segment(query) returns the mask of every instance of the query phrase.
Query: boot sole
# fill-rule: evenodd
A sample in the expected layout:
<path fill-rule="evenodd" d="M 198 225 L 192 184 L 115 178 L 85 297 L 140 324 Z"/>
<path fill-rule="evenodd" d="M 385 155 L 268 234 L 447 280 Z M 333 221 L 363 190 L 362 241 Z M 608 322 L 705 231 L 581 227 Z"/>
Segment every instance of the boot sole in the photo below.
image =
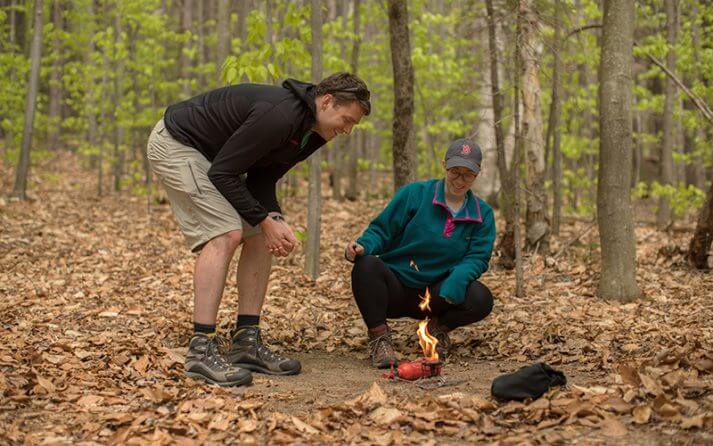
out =
<path fill-rule="evenodd" d="M 241 386 L 250 384 L 252 381 L 252 375 L 249 375 L 242 379 L 231 381 L 223 382 L 214 380 L 204 375 L 198 373 L 192 372 L 185 372 L 186 376 L 197 380 L 201 380 L 209 383 L 223 387 Z"/>
<path fill-rule="evenodd" d="M 298 375 L 301 371 L 301 365 L 298 369 L 278 372 L 269 369 L 256 364 L 248 363 L 230 363 L 234 366 L 256 372 L 270 375 L 279 376 Z"/>

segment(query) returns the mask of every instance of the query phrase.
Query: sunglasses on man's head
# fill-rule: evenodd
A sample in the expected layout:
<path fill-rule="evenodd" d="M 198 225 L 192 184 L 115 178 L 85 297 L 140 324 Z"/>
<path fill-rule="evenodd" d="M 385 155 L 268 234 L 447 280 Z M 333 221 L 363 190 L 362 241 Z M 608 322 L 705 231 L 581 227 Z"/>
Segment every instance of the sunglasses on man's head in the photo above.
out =
<path fill-rule="evenodd" d="M 352 87 L 348 88 L 331 90 L 332 93 L 339 92 L 352 93 L 359 100 L 368 101 L 370 98 L 370 90 L 359 87 Z"/>

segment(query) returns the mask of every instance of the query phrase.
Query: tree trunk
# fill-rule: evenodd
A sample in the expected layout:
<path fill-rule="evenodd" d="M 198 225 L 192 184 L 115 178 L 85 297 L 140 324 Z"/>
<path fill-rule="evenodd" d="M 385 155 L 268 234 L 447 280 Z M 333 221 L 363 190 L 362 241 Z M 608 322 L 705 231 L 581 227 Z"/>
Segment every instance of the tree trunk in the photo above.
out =
<path fill-rule="evenodd" d="M 268 58 L 268 63 L 274 63 L 275 51 L 274 39 L 272 1 L 270 0 L 265 0 L 266 16 L 266 39 L 270 47 L 270 54 Z M 275 83 L 276 80 L 270 72 L 268 75 L 271 83 Z"/>
<path fill-rule="evenodd" d="M 61 148 L 60 144 L 62 117 L 62 100 L 63 96 L 62 79 L 63 62 L 62 59 L 62 44 L 61 33 L 64 27 L 63 22 L 61 0 L 52 0 L 51 12 L 53 27 L 53 56 L 51 67 L 49 85 L 49 98 L 47 122 L 47 145 L 50 150 L 56 150 Z"/>
<path fill-rule="evenodd" d="M 188 33 L 188 40 L 183 45 L 180 57 L 180 65 L 182 84 L 182 94 L 184 99 L 191 96 L 191 70 L 192 62 L 190 52 L 193 46 L 193 0 L 183 0 L 182 17 L 181 21 L 182 25 L 181 28 L 183 33 Z"/>
<path fill-rule="evenodd" d="M 674 81 L 668 75 L 665 79 L 664 90 L 665 97 L 663 117 L 663 140 L 660 153 L 659 170 L 659 182 L 663 185 L 672 185 L 674 178 L 673 148 L 675 139 L 675 128 L 674 111 L 677 93 Z M 669 69 L 675 70 L 675 47 L 676 41 L 678 0 L 663 0 L 666 12 L 666 37 L 668 49 L 666 63 Z M 672 213 L 668 197 L 662 195 L 659 199 L 659 205 L 657 213 L 657 225 L 660 230 L 666 230 L 672 222 Z"/>
<path fill-rule="evenodd" d="M 520 55 L 522 67 L 522 99 L 523 103 L 522 128 L 522 140 L 526 154 L 525 163 L 526 168 L 525 185 L 527 191 L 526 198 L 526 245 L 528 249 L 538 249 L 546 254 L 549 250 L 549 225 L 546 217 L 547 200 L 544 186 L 545 174 L 545 167 L 543 129 L 541 106 L 541 89 L 539 77 L 539 68 L 542 44 L 540 35 L 538 19 L 534 9 L 534 0 L 520 0 L 519 6 L 522 19 Z"/>
<path fill-rule="evenodd" d="M 479 96 L 482 100 L 479 105 L 482 110 L 482 114 L 475 125 L 480 145 L 483 150 L 483 158 L 481 166 L 481 171 L 474 185 L 474 191 L 483 198 L 491 202 L 497 199 L 497 195 L 500 185 L 497 162 L 498 155 L 497 150 L 492 149 L 495 145 L 494 119 L 492 98 L 488 100 L 492 93 L 490 82 L 486 81 L 490 73 L 486 64 L 480 64 L 472 72 L 478 76 L 471 76 L 469 81 L 479 92 Z M 471 37 L 475 45 L 474 50 L 481 54 L 487 54 L 488 49 L 483 47 L 488 41 L 488 30 L 487 23 L 483 18 L 479 18 L 472 23 L 474 29 Z M 434 157 L 437 172 L 441 169 L 439 157 Z M 432 145 L 434 152 L 436 145 Z"/>
<path fill-rule="evenodd" d="M 338 201 L 342 201 L 343 197 L 341 184 L 342 182 L 342 168 L 344 153 L 348 151 L 349 146 L 353 145 L 354 136 L 352 135 L 341 138 L 336 149 L 329 152 L 332 155 L 331 166 L 330 182 L 332 186 L 332 197 Z M 342 25 L 342 29 L 346 30 L 348 26 L 348 2 L 340 2 L 335 9 L 335 14 L 334 21 L 341 14 Z M 341 60 L 347 60 L 347 51 L 346 38 L 340 38 L 339 41 Z"/>
<path fill-rule="evenodd" d="M 705 189 L 706 179 L 704 157 L 702 151 L 697 149 L 697 141 L 705 141 L 705 131 L 703 127 L 698 125 L 696 129 L 691 131 L 692 147 L 694 154 L 693 162 L 694 168 L 691 177 L 691 182 L 700 189 Z M 699 25 L 697 20 L 691 20 L 691 43 L 693 60 L 699 61 L 699 47 L 700 43 L 699 32 Z M 691 17 L 698 17 L 699 9 L 698 4 L 694 2 L 691 13 Z M 702 78 L 700 65 L 699 63 L 694 73 L 697 78 Z M 691 97 L 686 96 L 687 100 L 686 103 L 693 109 L 695 106 Z"/>
<path fill-rule="evenodd" d="M 98 196 L 103 196 L 104 174 L 103 169 L 107 128 L 107 108 L 106 104 L 109 98 L 109 83 L 110 61 L 108 51 L 105 47 L 103 54 L 103 60 L 101 90 L 101 97 L 99 102 L 101 105 L 101 110 L 99 118 L 99 133 L 97 138 L 99 146 L 99 150 L 97 164 L 97 192 Z M 107 16 L 108 6 L 105 3 L 103 10 L 105 18 Z"/>
<path fill-rule="evenodd" d="M 124 129 L 120 121 L 119 111 L 121 107 L 115 107 L 113 116 L 114 126 L 114 154 L 113 159 L 114 173 L 113 171 L 114 182 L 113 187 L 114 191 L 120 191 L 121 187 L 121 181 L 123 174 L 125 157 L 125 153 L 122 147 L 124 133 Z M 123 60 L 118 54 L 118 49 L 121 44 L 122 25 L 120 12 L 117 7 L 115 11 L 115 24 L 114 57 L 115 66 L 114 81 L 114 103 L 119 104 L 124 96 L 123 87 L 123 77 L 124 65 Z"/>
<path fill-rule="evenodd" d="M 690 243 L 688 255 L 689 262 L 695 267 L 699 269 L 708 269 L 708 260 L 710 248 L 713 241 L 713 182 L 712 182 L 707 194 L 706 200 L 699 213 L 696 229 Z"/>
<path fill-rule="evenodd" d="M 18 21 L 17 18 L 18 12 L 14 9 L 16 5 L 16 0 L 10 0 L 8 14 L 9 27 L 8 34 L 9 32 L 8 38 L 10 46 L 14 46 L 17 42 L 17 25 Z"/>
<path fill-rule="evenodd" d="M 394 179 L 394 191 L 415 179 L 415 146 L 412 142 L 412 134 L 414 103 L 414 74 L 411 59 L 408 20 L 407 0 L 388 0 L 389 25 L 394 91 L 393 136 L 392 144 Z"/>
<path fill-rule="evenodd" d="M 597 195 L 597 216 L 601 245 L 601 275 L 597 293 L 600 298 L 612 298 L 624 302 L 632 301 L 641 295 L 636 281 L 636 255 L 634 226 L 630 192 L 630 183 L 632 155 L 631 115 L 633 40 L 635 9 L 632 0 L 604 0 L 604 8 L 600 70 L 599 107 L 600 137 L 600 162 Z"/>
<path fill-rule="evenodd" d="M 521 217 L 521 199 L 520 184 L 521 160 L 523 152 L 522 142 L 523 132 L 523 127 L 520 122 L 520 112 L 521 108 L 520 101 L 521 82 L 522 78 L 519 74 L 523 68 L 520 66 L 523 41 L 519 38 L 522 34 L 523 22 L 525 18 L 523 9 L 518 8 L 516 22 L 514 65 L 514 93 L 513 120 L 514 134 L 515 138 L 512 165 L 512 175 L 514 186 L 514 197 L 513 210 L 514 214 L 513 231 L 515 258 L 516 289 L 515 293 L 517 297 L 524 297 L 524 274 L 522 261 L 521 232 L 520 215 Z"/>
<path fill-rule="evenodd" d="M 196 18 L 197 46 L 197 64 L 199 68 L 198 73 L 198 90 L 202 92 L 205 88 L 205 76 L 203 71 L 203 67 L 205 63 L 205 35 L 204 29 L 205 19 L 204 2 L 199 0 L 197 2 Z"/>
<path fill-rule="evenodd" d="M 358 155 L 359 145 L 354 137 L 351 145 L 350 143 L 348 165 L 348 181 L 347 190 L 345 194 L 345 198 L 351 201 L 355 201 L 358 196 Z M 353 31 L 353 36 L 351 60 L 351 70 L 353 74 L 357 74 L 360 50 L 361 38 L 361 25 L 360 20 L 361 16 L 360 12 L 361 0 L 354 0 Z M 359 136 L 365 139 L 364 131 L 358 129 Z M 370 30 L 368 27 L 365 32 L 367 40 L 370 36 Z"/>
<path fill-rule="evenodd" d="M 308 203 L 307 236 L 305 254 L 305 271 L 312 279 L 316 279 L 319 273 L 320 239 L 321 205 L 321 151 L 315 151 L 309 159 L 309 182 Z M 311 76 L 313 83 L 317 83 L 321 80 L 322 66 L 322 15 L 321 6 L 322 0 L 311 0 L 312 58 Z"/>
<path fill-rule="evenodd" d="M 556 4 L 555 28 L 554 41 L 554 61 L 553 80 L 552 103 L 552 120 L 550 124 L 553 135 L 553 192 L 552 231 L 555 236 L 559 236 L 562 202 L 561 189 L 562 171 L 561 164 L 560 133 L 558 129 L 560 116 L 560 92 L 561 84 L 560 80 L 561 70 L 561 55 L 562 47 L 560 43 L 561 39 L 561 21 L 564 16 L 562 13 L 562 0 L 555 0 Z"/>
<path fill-rule="evenodd" d="M 229 9 L 229 0 L 218 0 L 217 34 L 216 60 L 217 76 L 218 85 L 223 85 L 223 65 L 230 52 L 230 45 L 231 35 L 229 31 L 229 22 L 230 18 Z M 242 0 L 243 4 L 246 0 Z"/>
<path fill-rule="evenodd" d="M 496 31 L 496 19 L 494 15 L 493 0 L 486 0 L 487 15 L 488 21 L 490 75 L 496 149 L 497 149 L 497 163 L 502 185 L 500 196 L 500 205 L 506 222 L 506 226 L 498 243 L 498 250 L 500 254 L 500 264 L 511 270 L 515 265 L 514 223 L 515 217 L 514 209 L 515 197 L 515 185 L 513 177 L 513 170 L 508 169 L 505 147 L 505 138 L 502 125 L 504 102 L 503 93 L 500 88 L 498 66 L 498 51 Z"/>
<path fill-rule="evenodd" d="M 247 17 L 249 10 L 248 0 L 237 0 L 238 6 L 237 28 L 238 36 L 240 40 L 240 44 L 243 49 L 245 46 L 245 42 L 247 35 Z M 223 1 L 225 0 L 218 0 Z"/>
<path fill-rule="evenodd" d="M 31 146 L 37 95 L 38 91 L 41 56 L 41 45 L 43 25 L 43 18 L 44 4 L 43 0 L 34 0 L 34 25 L 30 56 L 31 64 L 25 106 L 25 116 L 19 162 L 16 172 L 16 178 L 12 195 L 23 200 L 27 198 L 26 194 L 27 182 L 30 164 L 30 154 Z"/>
<path fill-rule="evenodd" d="M 88 74 L 86 81 L 87 88 L 85 92 L 86 111 L 87 121 L 87 132 L 86 137 L 91 153 L 94 153 L 97 143 L 97 102 L 94 97 L 96 93 L 93 60 L 93 56 L 96 49 L 93 38 L 95 28 L 94 7 L 93 0 L 85 3 L 85 13 L 88 18 L 88 23 L 80 26 L 86 27 L 86 31 L 88 38 L 88 47 L 84 57 L 85 70 L 87 70 Z M 91 164 L 92 168 L 96 167 L 98 155 L 92 155 L 92 160 Z"/>

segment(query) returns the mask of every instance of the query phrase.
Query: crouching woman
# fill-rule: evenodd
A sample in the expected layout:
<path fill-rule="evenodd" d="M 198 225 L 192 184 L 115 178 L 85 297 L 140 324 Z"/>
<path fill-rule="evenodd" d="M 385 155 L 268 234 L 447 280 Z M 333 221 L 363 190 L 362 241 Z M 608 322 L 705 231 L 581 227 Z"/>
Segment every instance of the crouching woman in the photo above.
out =
<path fill-rule="evenodd" d="M 387 206 L 370 224 L 357 240 L 349 243 L 345 251 L 346 259 L 354 262 L 352 273 L 352 288 L 355 300 L 368 329 L 372 366 L 385 368 L 397 363 L 397 356 L 392 341 L 387 319 L 398 318 L 430 319 L 428 329 L 438 340 L 437 351 L 444 360 L 452 345 L 448 332 L 484 319 L 493 309 L 493 297 L 489 289 L 477 280 L 488 268 L 496 232 L 492 208 L 469 190 L 481 169 L 482 154 L 477 144 L 465 139 L 459 139 L 450 144 L 442 164 L 445 171 L 444 178 L 415 182 L 400 188 Z M 430 307 L 422 310 L 419 305 L 428 288 L 431 296 Z"/>

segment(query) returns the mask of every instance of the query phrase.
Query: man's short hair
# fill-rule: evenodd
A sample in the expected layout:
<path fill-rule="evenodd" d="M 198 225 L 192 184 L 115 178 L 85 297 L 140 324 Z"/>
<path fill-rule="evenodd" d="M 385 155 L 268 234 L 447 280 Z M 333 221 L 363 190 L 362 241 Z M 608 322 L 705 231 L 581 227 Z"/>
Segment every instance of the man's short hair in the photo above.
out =
<path fill-rule="evenodd" d="M 357 76 L 353 74 L 345 72 L 340 72 L 331 75 L 320 81 L 315 90 L 315 96 L 321 96 L 325 94 L 331 94 L 334 98 L 335 105 L 342 105 L 357 101 L 367 117 L 371 112 L 370 93 L 365 82 Z"/>

